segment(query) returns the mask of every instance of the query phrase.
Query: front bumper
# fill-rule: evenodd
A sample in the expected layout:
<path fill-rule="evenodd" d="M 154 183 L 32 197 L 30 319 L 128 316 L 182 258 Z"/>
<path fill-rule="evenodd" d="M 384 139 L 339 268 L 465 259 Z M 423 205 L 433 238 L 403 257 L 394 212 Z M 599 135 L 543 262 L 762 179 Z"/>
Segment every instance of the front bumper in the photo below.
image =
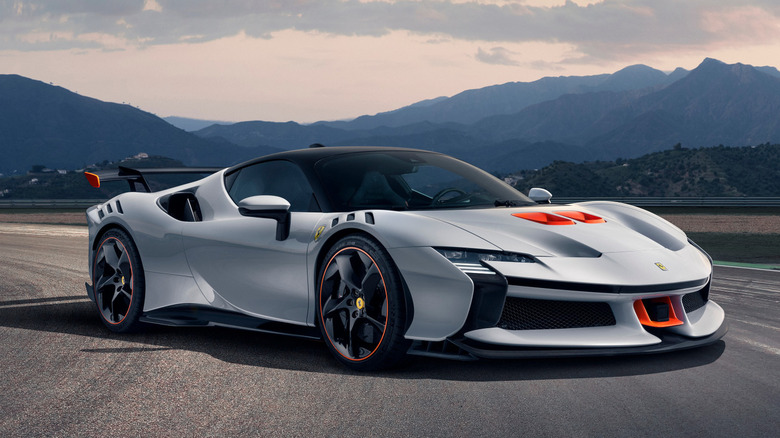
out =
<path fill-rule="evenodd" d="M 517 359 L 583 357 L 603 357 L 623 355 L 633 355 L 663 353 L 700 347 L 712 344 L 721 339 L 728 332 L 728 325 L 724 322 L 715 332 L 707 336 L 695 338 L 688 337 L 668 332 L 655 335 L 660 339 L 660 343 L 649 345 L 625 347 L 577 348 L 547 348 L 541 347 L 531 348 L 519 346 L 488 344 L 464 338 L 448 340 L 454 345 L 470 355 L 478 358 L 493 359 Z"/>
<path fill-rule="evenodd" d="M 520 358 L 606 356 L 657 353 L 698 347 L 716 342 L 726 333 L 725 314 L 721 307 L 709 300 L 711 278 L 679 283 L 615 289 L 606 287 L 584 291 L 576 284 L 523 284 L 510 278 L 505 287 L 503 305 L 499 315 L 489 325 L 478 319 L 455 335 L 447 341 L 472 357 L 497 358 Z M 471 275 L 475 285 L 475 299 L 471 309 L 479 308 L 478 291 L 484 289 L 484 276 Z M 652 311 L 662 302 L 663 312 L 658 316 Z M 645 310 L 651 310 L 651 318 Z"/>

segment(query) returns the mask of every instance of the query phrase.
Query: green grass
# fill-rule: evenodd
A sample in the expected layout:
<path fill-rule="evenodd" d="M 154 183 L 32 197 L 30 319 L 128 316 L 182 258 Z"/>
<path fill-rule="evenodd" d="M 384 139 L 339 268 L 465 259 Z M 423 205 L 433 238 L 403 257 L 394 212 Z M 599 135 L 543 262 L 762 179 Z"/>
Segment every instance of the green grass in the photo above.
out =
<path fill-rule="evenodd" d="M 732 233 L 698 232 L 700 233 L 687 233 L 689 237 L 711 255 L 714 260 L 755 264 L 780 265 L 780 234 Z"/>

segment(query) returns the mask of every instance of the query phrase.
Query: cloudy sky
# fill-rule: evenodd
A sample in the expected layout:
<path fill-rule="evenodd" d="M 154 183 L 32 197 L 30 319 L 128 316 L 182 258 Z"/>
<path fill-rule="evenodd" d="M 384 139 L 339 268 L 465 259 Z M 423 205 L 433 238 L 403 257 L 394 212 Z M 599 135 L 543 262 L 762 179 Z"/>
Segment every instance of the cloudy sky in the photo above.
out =
<path fill-rule="evenodd" d="M 193 0 L 0 0 L 0 74 L 18 74 L 61 86 L 100 100 L 128 103 L 161 116 L 177 116 L 230 121 L 256 120 L 308 122 L 349 118 L 398 108 L 421 100 L 509 81 L 531 81 L 546 76 L 610 73 L 628 65 L 642 63 L 663 70 L 695 67 L 708 56 L 728 63 L 780 66 L 780 3 L 776 0 Z"/>

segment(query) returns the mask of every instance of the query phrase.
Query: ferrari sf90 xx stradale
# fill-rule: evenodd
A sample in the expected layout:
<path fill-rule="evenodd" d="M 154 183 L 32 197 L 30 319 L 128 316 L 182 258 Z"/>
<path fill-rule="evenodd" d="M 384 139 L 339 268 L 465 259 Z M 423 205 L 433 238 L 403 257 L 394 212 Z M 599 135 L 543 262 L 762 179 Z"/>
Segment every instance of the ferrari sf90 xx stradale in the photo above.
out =
<path fill-rule="evenodd" d="M 90 277 L 87 290 L 107 328 L 117 332 L 133 331 L 145 323 L 179 326 L 215 325 L 322 338 L 335 358 L 352 369 L 367 370 L 391 366 L 406 354 L 467 358 L 511 358 L 607 355 L 661 352 L 710 344 L 725 334 L 724 310 L 709 299 L 713 265 L 707 254 L 674 225 L 640 208 L 613 202 L 588 202 L 565 205 L 550 205 L 548 192 L 533 188 L 530 199 L 486 172 L 442 154 L 412 149 L 363 147 L 318 147 L 269 155 L 227 169 L 120 169 L 86 174 L 93 186 L 107 180 L 127 180 L 132 190 L 88 209 Z M 180 172 L 212 173 L 201 180 L 152 193 L 144 174 Z"/>

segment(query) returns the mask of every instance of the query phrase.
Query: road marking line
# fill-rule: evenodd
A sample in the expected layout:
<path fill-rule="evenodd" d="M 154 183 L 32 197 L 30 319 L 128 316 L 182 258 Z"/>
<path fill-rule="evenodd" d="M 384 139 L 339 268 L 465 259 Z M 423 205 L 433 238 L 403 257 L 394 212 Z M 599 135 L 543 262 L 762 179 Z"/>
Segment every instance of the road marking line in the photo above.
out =
<path fill-rule="evenodd" d="M 35 302 L 27 302 L 23 303 L 13 302 L 13 304 L 4 304 L 0 301 L 0 309 L 16 308 L 21 307 L 27 307 L 47 305 L 54 305 L 54 304 L 90 301 L 88 297 L 75 297 L 71 300 L 58 300 Z"/>
<path fill-rule="evenodd" d="M 28 235 L 35 236 L 53 236 L 76 237 L 88 237 L 88 229 L 83 226 L 54 225 L 32 224 L 0 223 L 0 234 Z"/>
<path fill-rule="evenodd" d="M 751 267 L 740 266 L 726 265 L 717 264 L 717 262 L 714 266 L 719 268 L 734 269 L 755 270 L 760 271 L 771 272 L 780 273 L 780 270 L 774 269 L 761 268 Z"/>
<path fill-rule="evenodd" d="M 767 353 L 780 356 L 780 348 L 776 348 L 772 346 L 757 342 L 750 339 L 743 338 L 739 337 L 735 337 L 736 340 L 741 341 L 749 345 L 757 348 Z"/>
<path fill-rule="evenodd" d="M 747 324 L 764 328 L 766 328 L 777 331 L 780 331 L 780 327 L 777 327 L 756 322 L 743 320 L 735 318 L 728 318 L 734 321 L 736 321 Z"/>

